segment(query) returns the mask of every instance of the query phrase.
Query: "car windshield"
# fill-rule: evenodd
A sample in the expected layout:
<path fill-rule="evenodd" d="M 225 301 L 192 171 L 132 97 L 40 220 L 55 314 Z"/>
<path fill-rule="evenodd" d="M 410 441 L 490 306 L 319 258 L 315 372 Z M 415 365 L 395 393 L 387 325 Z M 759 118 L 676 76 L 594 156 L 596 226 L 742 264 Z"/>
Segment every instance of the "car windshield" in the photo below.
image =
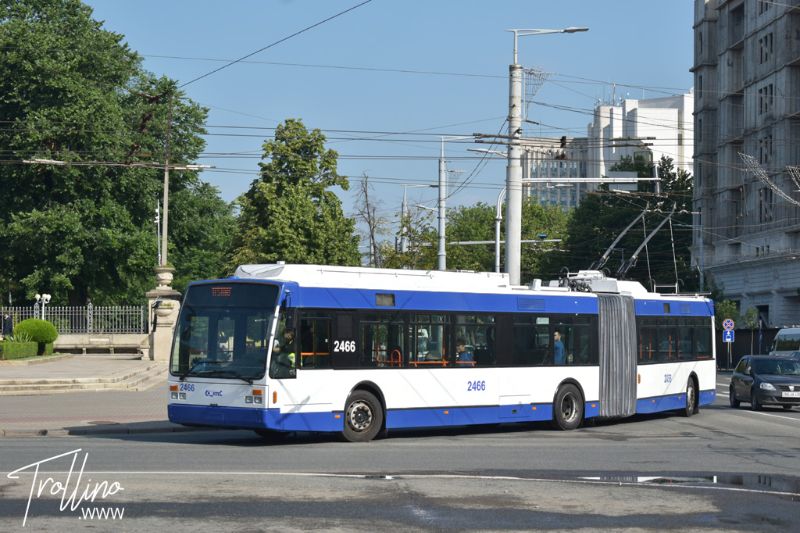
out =
<path fill-rule="evenodd" d="M 173 346 L 170 369 L 173 375 L 249 380 L 260 379 L 265 374 L 269 340 L 278 290 L 276 286 L 260 284 L 227 283 L 223 284 L 204 284 L 190 287 L 181 310 Z"/>
<path fill-rule="evenodd" d="M 762 359 L 753 361 L 753 369 L 755 373 L 760 374 L 779 375 L 796 376 L 800 376 L 800 362 L 786 359 Z"/>

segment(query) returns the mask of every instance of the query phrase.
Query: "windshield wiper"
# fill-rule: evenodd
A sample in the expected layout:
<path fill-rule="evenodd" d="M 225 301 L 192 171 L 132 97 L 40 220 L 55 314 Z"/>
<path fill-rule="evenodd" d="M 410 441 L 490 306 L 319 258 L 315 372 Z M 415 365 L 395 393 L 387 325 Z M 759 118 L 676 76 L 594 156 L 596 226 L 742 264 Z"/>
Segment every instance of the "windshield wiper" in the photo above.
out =
<path fill-rule="evenodd" d="M 180 381 L 184 381 L 186 377 L 187 377 L 191 374 L 193 370 L 199 366 L 204 365 L 209 365 L 213 364 L 220 365 L 224 363 L 222 361 L 210 360 L 203 360 L 195 363 L 185 372 L 179 376 Z"/>

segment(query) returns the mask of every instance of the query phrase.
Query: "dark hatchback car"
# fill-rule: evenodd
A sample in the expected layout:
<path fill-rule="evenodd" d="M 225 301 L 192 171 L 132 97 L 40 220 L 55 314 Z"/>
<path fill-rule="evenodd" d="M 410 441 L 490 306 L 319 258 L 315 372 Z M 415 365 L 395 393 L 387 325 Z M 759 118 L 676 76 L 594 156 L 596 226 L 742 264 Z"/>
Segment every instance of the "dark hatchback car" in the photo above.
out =
<path fill-rule="evenodd" d="M 771 405 L 780 406 L 787 410 L 795 406 L 800 406 L 800 360 L 790 357 L 784 357 L 760 355 L 746 355 L 741 358 L 734 371 L 731 379 L 729 395 L 731 407 L 738 408 L 741 402 L 750 402 L 752 410 L 758 410 L 765 405 Z"/>

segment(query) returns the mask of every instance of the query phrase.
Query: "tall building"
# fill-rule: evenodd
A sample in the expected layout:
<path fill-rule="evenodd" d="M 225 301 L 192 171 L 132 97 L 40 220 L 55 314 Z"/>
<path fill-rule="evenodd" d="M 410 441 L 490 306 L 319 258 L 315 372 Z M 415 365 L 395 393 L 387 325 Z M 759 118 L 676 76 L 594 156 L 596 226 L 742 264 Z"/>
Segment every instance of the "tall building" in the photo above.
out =
<path fill-rule="evenodd" d="M 596 176 L 608 176 L 611 167 L 623 157 L 634 157 L 640 152 L 649 151 L 652 155 L 653 161 L 657 163 L 662 156 L 671 157 L 675 167 L 691 173 L 693 161 L 693 132 L 692 115 L 694 108 L 694 94 L 690 92 L 685 94 L 649 99 L 624 99 L 619 104 L 611 105 L 603 104 L 596 106 L 592 123 L 587 128 L 589 147 L 589 174 Z"/>
<path fill-rule="evenodd" d="M 786 167 L 800 164 L 800 0 L 695 0 L 694 34 L 695 122 L 694 200 L 695 222 L 693 264 L 729 298 L 737 302 L 742 312 L 755 307 L 766 324 L 778 326 L 800 323 L 800 208 L 780 196 L 772 186 L 745 169 L 739 152 L 755 157 L 774 186 L 795 200 L 800 200 Z"/>
<path fill-rule="evenodd" d="M 585 178 L 628 177 L 628 172 L 616 172 L 609 170 L 624 157 L 644 156 L 656 163 L 664 156 L 671 157 L 675 168 L 692 173 L 694 147 L 692 114 L 694 109 L 694 94 L 690 92 L 685 94 L 649 99 L 625 99 L 613 105 L 601 104 L 595 108 L 592 122 L 587 129 L 587 138 L 538 139 L 539 147 L 527 147 L 523 157 L 523 175 L 541 181 L 526 187 L 527 193 L 543 205 L 558 205 L 565 209 L 576 207 L 586 193 L 599 189 L 600 183 L 561 184 L 546 181 L 548 178 L 569 177 Z M 611 188 L 636 190 L 637 184 L 615 184 Z"/>

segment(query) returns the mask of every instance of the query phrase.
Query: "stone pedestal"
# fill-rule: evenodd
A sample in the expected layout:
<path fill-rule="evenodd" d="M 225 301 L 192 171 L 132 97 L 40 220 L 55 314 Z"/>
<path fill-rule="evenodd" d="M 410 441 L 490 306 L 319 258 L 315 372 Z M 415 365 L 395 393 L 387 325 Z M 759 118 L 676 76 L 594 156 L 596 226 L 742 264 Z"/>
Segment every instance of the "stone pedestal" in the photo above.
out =
<path fill-rule="evenodd" d="M 146 293 L 149 303 L 150 325 L 150 343 L 149 356 L 150 360 L 168 362 L 172 347 L 173 334 L 180 308 L 181 293 L 172 289 L 171 285 L 173 278 L 174 268 L 166 266 L 159 266 L 155 268 L 157 284 L 157 288 Z"/>

